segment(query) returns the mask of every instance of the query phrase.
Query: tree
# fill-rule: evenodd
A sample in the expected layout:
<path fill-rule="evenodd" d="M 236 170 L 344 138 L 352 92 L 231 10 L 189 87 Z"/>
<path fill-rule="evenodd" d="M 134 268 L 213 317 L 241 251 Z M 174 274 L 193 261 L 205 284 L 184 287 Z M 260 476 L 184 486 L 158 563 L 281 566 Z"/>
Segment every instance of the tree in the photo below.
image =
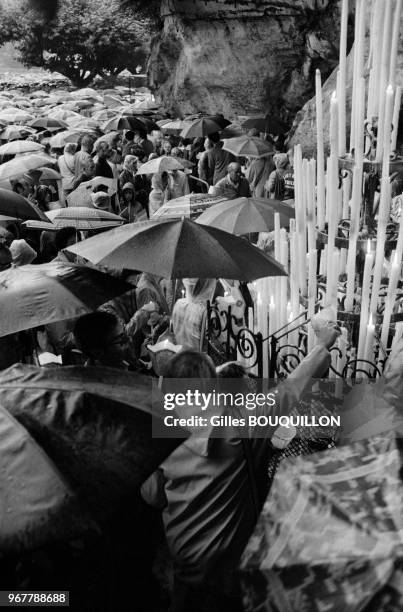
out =
<path fill-rule="evenodd" d="M 132 10 L 122 7 L 120 0 L 64 0 L 60 3 L 56 12 L 49 18 L 49 14 L 38 10 L 31 0 L 23 5 L 22 10 L 9 13 L 6 22 L 14 40 L 22 62 L 29 67 L 36 66 L 59 72 L 71 79 L 74 84 L 80 86 L 89 85 L 97 75 L 102 76 L 115 75 L 125 69 L 134 71 L 137 65 L 146 63 L 150 33 L 149 21 L 143 17 L 138 20 Z"/>

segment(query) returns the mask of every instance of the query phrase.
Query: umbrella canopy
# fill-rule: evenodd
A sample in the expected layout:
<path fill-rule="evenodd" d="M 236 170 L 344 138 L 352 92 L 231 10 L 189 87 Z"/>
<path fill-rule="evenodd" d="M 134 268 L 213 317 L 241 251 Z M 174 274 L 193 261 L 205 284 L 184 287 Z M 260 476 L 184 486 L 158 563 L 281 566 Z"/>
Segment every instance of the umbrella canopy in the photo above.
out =
<path fill-rule="evenodd" d="M 191 121 L 188 121 L 177 119 L 173 121 L 169 120 L 168 121 L 164 120 L 164 123 L 160 127 L 161 131 L 165 133 L 178 135 L 182 130 L 191 125 Z M 159 123 L 161 122 L 156 122 Z"/>
<path fill-rule="evenodd" d="M 274 134 L 278 134 L 287 130 L 287 126 L 281 121 L 270 115 L 264 116 L 249 117 L 240 123 L 244 129 L 251 129 L 255 128 L 261 132 L 271 133 Z"/>
<path fill-rule="evenodd" d="M 9 123 L 21 122 L 25 122 L 33 120 L 34 116 L 24 111 L 18 109 L 15 111 L 9 111 L 8 109 L 4 109 L 0 115 L 0 120 L 4 118 Z"/>
<path fill-rule="evenodd" d="M 190 125 L 185 127 L 180 134 L 182 138 L 187 138 L 204 137 L 212 133 L 215 133 L 221 131 L 222 127 L 213 119 L 207 117 L 203 117 L 192 121 Z"/>
<path fill-rule="evenodd" d="M 116 131 L 127 130 L 145 130 L 146 128 L 144 124 L 137 117 L 131 116 L 125 116 L 119 115 L 106 122 L 103 127 L 104 132 Z"/>
<path fill-rule="evenodd" d="M 65 320 L 80 316 L 94 310 L 100 305 L 129 290 L 131 286 L 109 275 L 92 268 L 68 263 L 55 262 L 45 264 L 20 266 L 0 272 L 0 337 L 9 334 L 53 322 Z"/>
<path fill-rule="evenodd" d="M 227 200 L 219 196 L 212 196 L 208 194 L 187 194 L 187 195 L 172 199 L 161 206 L 152 216 L 152 220 L 160 220 L 170 218 L 180 219 L 183 217 L 194 219 L 201 215 L 208 208 L 219 203 Z"/>
<path fill-rule="evenodd" d="M 78 230 L 82 231 L 113 227 L 120 225 L 124 222 L 123 218 L 115 214 L 95 208 L 81 207 L 67 207 L 49 211 L 45 213 L 48 219 L 59 229 L 63 227 L 73 227 Z"/>
<path fill-rule="evenodd" d="M 257 137 L 253 137 L 245 135 L 224 140 L 223 149 L 228 151 L 239 157 L 245 157 L 261 158 L 273 154 L 274 150 L 271 144 Z"/>
<path fill-rule="evenodd" d="M 55 159 L 44 154 L 34 154 L 19 156 L 8 162 L 0 166 L 0 180 L 3 180 L 20 176 L 30 170 L 34 170 L 49 163 L 53 164 L 57 163 Z"/>
<path fill-rule="evenodd" d="M 70 142 L 73 143 L 77 143 L 82 133 L 81 131 L 77 130 L 67 130 L 56 134 L 49 139 L 49 143 L 52 148 L 64 148 L 65 144 Z"/>
<path fill-rule="evenodd" d="M 68 250 L 81 256 L 95 264 L 100 264 L 116 268 L 140 270 L 171 279 L 191 277 L 206 278 L 223 278 L 250 281 L 261 277 L 286 275 L 284 268 L 272 258 L 259 249 L 243 239 L 217 229 L 197 224 L 190 220 L 184 219 L 159 223 L 149 222 L 125 225 L 100 236 L 96 236 L 76 245 L 70 246 Z"/>
<path fill-rule="evenodd" d="M 9 125 L 1 132 L 0 137 L 3 140 L 14 140 L 22 138 L 27 135 L 35 133 L 35 131 L 32 127 L 17 125 Z"/>
<path fill-rule="evenodd" d="M 247 609 L 252 611 L 281 609 L 293 611 L 306 610 L 317 612 L 325 609 L 329 612 L 357 612 L 369 609 L 379 611 L 396 609 L 385 605 L 367 606 L 371 599 L 386 584 L 393 573 L 395 559 L 402 559 L 402 518 L 403 488 L 399 474 L 401 463 L 394 439 L 381 436 L 350 446 L 317 453 L 298 459 L 288 459 L 278 471 L 254 532 L 245 550 L 241 566 L 241 574 L 245 590 Z"/>
<path fill-rule="evenodd" d="M 116 117 L 116 110 L 110 109 L 102 109 L 104 110 L 100 110 L 93 113 L 92 118 L 97 121 L 103 121 L 105 122 Z"/>
<path fill-rule="evenodd" d="M 84 531 L 92 529 L 117 509 L 120 503 L 140 486 L 146 479 L 183 440 L 153 438 L 151 415 L 157 419 L 152 403 L 150 379 L 141 375 L 108 368 L 55 367 L 50 369 L 18 364 L 0 373 L 0 479 L 3 503 L 0 508 L 0 547 L 2 552 L 27 550 L 79 535 Z"/>
<path fill-rule="evenodd" d="M 0 146 L 0 154 L 14 155 L 31 152 L 41 151 L 44 149 L 43 145 L 32 141 L 22 140 L 15 140 Z"/>
<path fill-rule="evenodd" d="M 171 171 L 172 170 L 176 170 L 183 169 L 185 165 L 181 159 L 175 157 L 169 156 L 162 156 L 146 162 L 139 167 L 137 174 L 143 175 L 146 174 L 153 174 Z"/>
<path fill-rule="evenodd" d="M 41 210 L 36 205 L 25 198 L 21 195 L 7 189 L 0 188 L 0 214 L 9 215 L 20 219 L 29 220 L 38 220 L 47 221 L 47 218 Z"/>
<path fill-rule="evenodd" d="M 56 119 L 53 117 L 40 117 L 28 123 L 32 128 L 49 129 L 68 129 L 68 124 L 64 121 L 60 119 Z"/>
<path fill-rule="evenodd" d="M 77 118 L 77 117 L 81 118 L 81 115 L 71 110 L 57 108 L 53 108 L 47 115 L 55 119 L 64 121 L 68 123 L 69 122 L 68 120 L 72 118 Z"/>
<path fill-rule="evenodd" d="M 295 210 L 290 206 L 280 201 L 272 199 L 242 197 L 231 200 L 227 200 L 215 205 L 207 210 L 198 218 L 197 222 L 206 225 L 215 227 L 231 233 L 239 235 L 262 231 L 272 231 L 274 227 L 275 212 L 280 214 L 280 227 L 288 227 L 290 219 L 295 218 Z"/>
<path fill-rule="evenodd" d="M 41 172 L 40 179 L 41 180 L 61 180 L 62 178 L 61 174 L 60 174 L 56 171 L 50 168 L 44 167 L 40 167 L 36 170 Z"/>

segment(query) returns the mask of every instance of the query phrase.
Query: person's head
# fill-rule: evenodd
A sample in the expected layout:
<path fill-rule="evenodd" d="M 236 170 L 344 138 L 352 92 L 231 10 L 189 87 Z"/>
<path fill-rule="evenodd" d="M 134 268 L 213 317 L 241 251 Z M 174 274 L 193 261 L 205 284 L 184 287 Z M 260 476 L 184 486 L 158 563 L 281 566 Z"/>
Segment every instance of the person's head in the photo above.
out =
<path fill-rule="evenodd" d="M 64 148 L 64 154 L 73 155 L 75 154 L 77 146 L 75 143 L 67 143 Z"/>
<path fill-rule="evenodd" d="M 220 136 L 218 132 L 214 132 L 216 133 L 209 134 L 208 138 L 213 144 L 214 145 L 218 144 L 220 141 Z"/>
<path fill-rule="evenodd" d="M 76 243 L 77 235 L 76 229 L 73 227 L 65 227 L 56 231 L 54 241 L 55 246 L 58 252 Z"/>
<path fill-rule="evenodd" d="M 12 260 L 13 266 L 17 267 L 30 264 L 37 256 L 36 251 L 23 239 L 13 241 L 10 247 L 10 251 L 12 256 Z"/>
<path fill-rule="evenodd" d="M 278 153 L 273 156 L 273 160 L 277 170 L 283 169 L 284 170 L 288 167 L 289 163 L 289 159 L 286 153 Z"/>
<path fill-rule="evenodd" d="M 136 145 L 131 149 L 130 154 L 134 156 L 141 162 L 145 162 L 147 159 L 147 155 L 142 148 L 137 147 Z"/>
<path fill-rule="evenodd" d="M 127 142 L 133 142 L 134 136 L 134 132 L 131 130 L 127 130 L 125 134 L 125 138 Z"/>
<path fill-rule="evenodd" d="M 212 140 L 211 141 L 209 137 L 206 137 L 204 141 L 204 149 L 207 151 L 211 150 L 213 148 L 214 144 Z"/>
<path fill-rule="evenodd" d="M 39 206 L 43 206 L 46 211 L 48 205 L 51 201 L 52 197 L 52 193 L 49 187 L 45 185 L 40 185 L 36 188 L 35 193 L 35 197 L 37 201 Z"/>
<path fill-rule="evenodd" d="M 12 232 L 11 232 L 7 229 L 1 226 L 0 227 L 0 244 L 4 244 L 5 246 L 10 247 L 11 244 L 15 238 Z"/>
<path fill-rule="evenodd" d="M 86 176 L 90 176 L 91 177 L 95 176 L 95 165 L 94 161 L 92 157 L 91 157 L 87 159 L 86 159 L 83 165 L 83 170 Z"/>
<path fill-rule="evenodd" d="M 243 365 L 237 362 L 233 361 L 231 362 L 227 362 L 217 367 L 216 370 L 217 376 L 220 378 L 228 378 L 232 379 L 241 378 L 248 378 L 248 375 Z"/>
<path fill-rule="evenodd" d="M 238 162 L 233 162 L 228 165 L 227 172 L 228 170 L 228 175 L 231 181 L 236 184 L 239 183 L 240 180 L 242 176 L 241 166 Z"/>
<path fill-rule="evenodd" d="M 93 140 L 90 136 L 86 135 L 84 135 L 81 141 L 81 151 L 84 151 L 88 153 L 91 153 L 93 149 Z"/>
<path fill-rule="evenodd" d="M 107 157 L 108 161 L 112 163 L 117 163 L 118 154 L 116 149 L 110 148 L 108 152 Z"/>
<path fill-rule="evenodd" d="M 12 255 L 9 248 L 4 243 L 0 243 L 0 271 L 6 270 L 7 269 L 11 267 L 12 261 Z"/>
<path fill-rule="evenodd" d="M 113 367 L 121 367 L 123 362 L 127 356 L 129 348 L 129 340 L 122 323 L 112 314 L 107 312 L 97 311 L 83 316 L 78 319 L 75 325 L 73 332 L 74 339 L 78 347 L 84 355 L 103 365 Z"/>
<path fill-rule="evenodd" d="M 167 378 L 209 379 L 217 378 L 214 364 L 209 356 L 194 350 L 184 350 L 175 355 L 169 363 L 166 374 Z"/>
<path fill-rule="evenodd" d="M 97 143 L 96 148 L 96 153 L 98 157 L 98 159 L 106 159 L 107 156 L 110 148 L 108 142 L 102 140 Z"/>
<path fill-rule="evenodd" d="M 142 140 L 146 139 L 147 135 L 146 130 L 137 129 L 139 130 L 134 130 L 134 142 L 141 142 Z"/>
<path fill-rule="evenodd" d="M 135 191 L 134 186 L 132 183 L 128 182 L 123 187 L 122 192 L 123 198 L 125 203 L 129 204 L 130 203 L 134 203 L 135 199 Z"/>
<path fill-rule="evenodd" d="M 154 301 L 151 301 L 140 308 L 143 312 L 147 313 L 148 317 L 148 323 L 150 326 L 154 326 L 159 323 L 163 315 L 161 307 Z"/>
<path fill-rule="evenodd" d="M 182 158 L 183 158 L 183 152 L 180 148 L 176 147 L 175 147 L 171 149 L 171 154 L 173 157 Z"/>
<path fill-rule="evenodd" d="M 164 155 L 171 155 L 172 153 L 172 148 L 173 148 L 171 143 L 169 140 L 165 140 L 162 145 L 162 150 Z"/>
<path fill-rule="evenodd" d="M 183 282 L 186 292 L 186 300 L 193 302 L 200 302 L 205 303 L 212 300 L 215 291 L 216 285 L 216 279 L 183 278 Z"/>
<path fill-rule="evenodd" d="M 123 165 L 124 169 L 129 170 L 130 172 L 134 174 L 137 170 L 137 165 L 138 159 L 136 156 L 132 155 L 126 155 L 124 159 Z"/>
<path fill-rule="evenodd" d="M 151 183 L 152 189 L 159 190 L 165 190 L 168 184 L 168 173 L 166 172 L 160 173 L 162 174 L 157 173 L 152 176 Z"/>
<path fill-rule="evenodd" d="M 102 191 L 98 191 L 91 194 L 91 199 L 94 207 L 106 211 L 111 212 L 111 199 L 107 192 Z"/>
<path fill-rule="evenodd" d="M 18 182 L 15 183 L 13 187 L 13 191 L 18 194 L 23 196 L 25 195 L 25 191 L 24 187 L 22 183 L 18 181 Z"/>

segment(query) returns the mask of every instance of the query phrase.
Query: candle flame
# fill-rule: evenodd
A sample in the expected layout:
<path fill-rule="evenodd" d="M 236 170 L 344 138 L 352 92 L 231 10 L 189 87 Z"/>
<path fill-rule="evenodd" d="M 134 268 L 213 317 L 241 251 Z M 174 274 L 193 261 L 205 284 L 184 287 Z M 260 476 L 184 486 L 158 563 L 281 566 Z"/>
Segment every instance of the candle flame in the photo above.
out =
<path fill-rule="evenodd" d="M 392 84 L 389 84 L 386 91 L 388 95 L 392 95 L 393 93 L 393 88 Z"/>
<path fill-rule="evenodd" d="M 371 241 L 369 238 L 367 241 L 367 254 L 370 254 L 371 252 Z"/>
<path fill-rule="evenodd" d="M 397 266 L 396 267 L 399 265 L 398 256 L 397 252 L 395 252 L 393 260 L 393 266 Z"/>
<path fill-rule="evenodd" d="M 332 94 L 331 99 L 332 101 L 336 101 L 337 99 L 337 92 L 335 89 Z"/>
<path fill-rule="evenodd" d="M 274 307 L 275 305 L 274 301 L 274 297 L 275 296 L 271 295 L 270 302 L 270 306 Z"/>
<path fill-rule="evenodd" d="M 370 313 L 369 321 L 368 323 L 368 327 L 374 326 L 373 325 L 373 320 L 372 313 Z"/>

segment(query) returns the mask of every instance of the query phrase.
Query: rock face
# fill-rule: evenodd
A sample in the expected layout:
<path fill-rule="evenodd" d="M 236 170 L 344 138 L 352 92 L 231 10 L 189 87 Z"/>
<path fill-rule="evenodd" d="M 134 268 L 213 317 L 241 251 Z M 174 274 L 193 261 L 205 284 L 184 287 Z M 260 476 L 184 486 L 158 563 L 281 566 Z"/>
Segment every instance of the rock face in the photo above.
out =
<path fill-rule="evenodd" d="M 291 148 L 296 144 L 302 143 L 303 148 L 303 152 L 305 156 L 316 156 L 316 111 L 315 96 L 303 106 L 296 116 L 292 127 L 289 145 Z M 330 99 L 334 90 L 336 89 L 336 84 L 337 66 L 325 83 L 322 90 L 323 94 L 323 112 L 324 140 L 325 148 L 329 149 Z M 347 87 L 346 91 L 347 113 L 347 134 L 349 134 L 351 113 L 352 78 L 353 62 L 353 48 L 347 59 Z M 400 35 L 397 64 L 396 85 L 403 87 L 403 37 Z M 369 14 L 367 16 L 366 49 L 365 47 L 366 59 L 368 58 L 370 42 L 369 37 Z M 399 123 L 398 146 L 402 144 L 403 136 L 402 114 Z M 400 23 L 400 31 L 403 31 L 403 11 Z M 365 74 L 368 86 L 369 73 L 367 69 Z"/>
<path fill-rule="evenodd" d="M 221 112 L 230 117 L 264 111 L 273 113 L 289 123 L 313 92 L 314 72 L 317 67 L 327 76 L 338 62 L 339 14 L 339 0 L 261 0 L 249 1 L 163 0 L 161 4 L 162 30 L 154 39 L 148 72 L 151 86 L 166 108 L 180 114 L 199 111 L 210 112 Z"/>

